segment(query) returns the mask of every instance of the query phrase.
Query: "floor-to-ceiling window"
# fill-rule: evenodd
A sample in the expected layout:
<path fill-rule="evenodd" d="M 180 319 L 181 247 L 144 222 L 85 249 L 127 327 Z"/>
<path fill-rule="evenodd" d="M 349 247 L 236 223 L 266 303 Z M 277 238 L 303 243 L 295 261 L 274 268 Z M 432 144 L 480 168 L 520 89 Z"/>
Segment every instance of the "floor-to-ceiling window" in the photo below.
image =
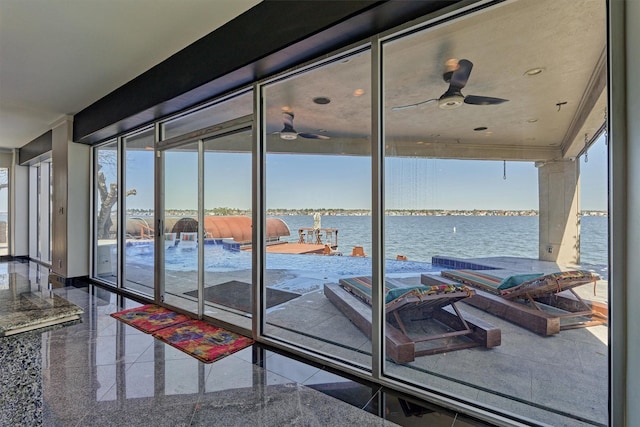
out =
<path fill-rule="evenodd" d="M 121 187 L 124 219 L 124 258 L 123 287 L 153 296 L 154 277 L 153 269 L 142 266 L 136 261 L 141 257 L 152 261 L 154 257 L 154 243 L 155 231 L 153 210 L 154 204 L 154 155 L 155 131 L 152 127 L 123 138 L 124 164 L 124 183 Z"/>
<path fill-rule="evenodd" d="M 51 221 L 52 183 L 51 179 L 52 175 L 52 161 L 44 161 L 30 166 L 29 173 L 29 229 L 31 230 L 29 236 L 29 258 L 48 264 L 51 262 Z"/>
<path fill-rule="evenodd" d="M 197 305 L 183 293 L 198 288 L 200 267 L 198 245 L 202 245 L 202 238 L 198 239 L 199 227 L 198 217 L 199 201 L 199 142 L 195 141 L 173 148 L 168 149 L 163 152 L 164 162 L 163 184 L 164 188 L 163 194 L 164 210 L 163 215 L 164 223 L 170 226 L 172 231 L 165 231 L 164 235 L 169 243 L 164 249 L 164 266 L 162 266 L 164 287 L 163 295 L 166 302 L 174 306 L 197 312 Z"/>
<path fill-rule="evenodd" d="M 113 285 L 117 285 L 118 271 L 118 250 L 117 233 L 118 227 L 117 202 L 119 189 L 118 184 L 118 143 L 116 139 L 94 148 L 94 234 L 95 238 L 94 249 L 94 276 Z"/>
<path fill-rule="evenodd" d="M 204 244 L 204 259 L 205 269 L 203 293 L 204 297 L 204 314 L 213 317 L 221 317 L 226 313 L 234 313 L 234 318 L 251 316 L 252 282 L 252 252 L 253 248 L 252 223 L 252 128 L 246 128 L 240 131 L 209 138 L 203 142 L 204 192 L 203 197 Z"/>
<path fill-rule="evenodd" d="M 344 366 L 420 396 L 434 394 L 448 402 L 470 402 L 491 412 L 555 425 L 607 424 L 608 271 L 605 151 L 597 143 L 606 120 L 606 90 L 598 85 L 606 69 L 604 2 L 597 2 L 508 1 L 372 38 L 373 47 L 358 47 L 259 83 L 256 122 L 226 133 L 215 125 L 252 113 L 251 93 L 190 112 L 161 124 L 161 147 L 152 153 L 153 130 L 126 136 L 126 180 L 117 183 L 118 158 L 115 141 L 96 148 L 96 275 L 116 284 L 119 263 L 124 263 L 127 284 L 138 274 L 151 294 L 151 274 L 159 274 L 160 302 L 250 328 L 252 287 L 261 286 L 264 299 L 255 334 L 264 340 Z M 572 289 L 557 286 L 542 296 L 524 292 L 516 299 L 509 285 L 569 270 L 590 278 Z M 154 170 L 146 165 L 154 155 L 163 163 L 153 193 L 162 200 L 155 222 L 142 199 Z M 125 215 L 119 216 L 109 192 L 113 183 L 121 193 Z M 251 241 L 254 218 L 263 219 L 260 249 Z M 117 218 L 133 223 L 124 230 L 118 247 Z M 161 264 L 146 249 L 163 248 Z M 152 229 L 163 244 L 148 245 Z M 265 257 L 256 263 L 251 254 L 257 251 Z M 261 213 L 250 209 L 260 199 Z"/>
<path fill-rule="evenodd" d="M 160 215 L 156 216 L 163 229 L 157 235 L 161 241 L 161 256 L 156 271 L 162 300 L 169 304 L 192 312 L 198 315 L 212 317 L 250 330 L 252 291 L 252 251 L 253 247 L 252 222 L 252 149 L 253 137 L 252 126 L 253 94 L 248 90 L 164 122 L 161 126 L 162 141 L 158 144 L 157 157 L 162 165 L 157 172 L 157 180 L 163 188 L 158 200 Z"/>
<path fill-rule="evenodd" d="M 384 136 L 384 252 L 387 264 L 395 257 L 432 264 L 436 271 L 403 278 L 404 283 L 423 287 L 430 305 L 419 303 L 395 321 L 385 323 L 386 336 L 400 328 L 416 342 L 415 358 L 385 360 L 385 375 L 405 383 L 478 402 L 483 406 L 554 425 L 607 424 L 608 344 L 607 310 L 608 288 L 606 151 L 589 149 L 607 124 L 604 56 L 606 49 L 605 2 L 515 1 L 489 7 L 424 28 L 415 27 L 402 34 L 384 38 L 381 44 Z M 388 270 L 385 276 L 387 287 L 402 285 Z M 564 282 L 558 275 L 584 276 Z M 597 168 L 598 185 L 593 185 L 593 166 Z"/>
<path fill-rule="evenodd" d="M 154 156 L 155 130 L 151 127 L 103 144 L 94 148 L 94 234 L 95 238 L 94 255 L 94 276 L 114 286 L 118 286 L 152 296 L 154 276 L 152 269 L 140 267 L 140 263 L 134 261 L 142 257 L 153 261 L 154 253 Z M 119 266 L 122 266 L 122 284 L 117 280 L 121 273 Z"/>
<path fill-rule="evenodd" d="M 10 175 L 8 167 L 0 167 L 0 255 L 9 255 L 9 175 Z"/>
<path fill-rule="evenodd" d="M 266 243 L 265 283 L 266 297 L 265 335 L 346 360 L 369 369 L 371 365 L 371 345 L 369 337 L 363 333 L 329 301 L 327 296 L 340 291 L 337 286 L 338 281 L 345 278 L 361 277 L 365 283 L 372 273 L 371 243 L 372 239 L 371 136 L 370 50 L 364 48 L 333 58 L 327 62 L 266 84 L 262 89 L 266 140 L 264 194 L 267 219 L 279 219 L 287 224 L 291 234 L 285 239 Z"/>

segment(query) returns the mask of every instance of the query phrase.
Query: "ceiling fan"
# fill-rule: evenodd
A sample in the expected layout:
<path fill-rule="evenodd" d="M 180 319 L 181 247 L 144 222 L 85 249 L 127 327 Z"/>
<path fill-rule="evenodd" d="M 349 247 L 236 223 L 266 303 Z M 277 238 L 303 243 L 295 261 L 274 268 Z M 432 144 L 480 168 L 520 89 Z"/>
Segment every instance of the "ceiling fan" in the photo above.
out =
<path fill-rule="evenodd" d="M 286 111 L 282 113 L 283 115 L 284 128 L 280 132 L 280 138 L 286 140 L 295 140 L 298 136 L 309 139 L 320 139 L 325 140 L 331 138 L 327 136 L 307 133 L 302 132 L 298 132 L 294 129 L 293 124 L 294 115 L 293 112 Z"/>
<path fill-rule="evenodd" d="M 452 109 L 460 107 L 464 103 L 474 105 L 495 105 L 509 101 L 506 99 L 473 95 L 464 96 L 460 90 L 465 87 L 469 78 L 473 65 L 471 61 L 464 59 L 458 61 L 452 60 L 447 61 L 448 68 L 443 74 L 443 78 L 446 83 L 449 83 L 449 87 L 445 93 L 438 98 L 430 99 L 412 104 L 392 107 L 392 110 L 400 110 L 410 108 L 429 103 L 438 101 L 438 106 L 442 109 Z"/>

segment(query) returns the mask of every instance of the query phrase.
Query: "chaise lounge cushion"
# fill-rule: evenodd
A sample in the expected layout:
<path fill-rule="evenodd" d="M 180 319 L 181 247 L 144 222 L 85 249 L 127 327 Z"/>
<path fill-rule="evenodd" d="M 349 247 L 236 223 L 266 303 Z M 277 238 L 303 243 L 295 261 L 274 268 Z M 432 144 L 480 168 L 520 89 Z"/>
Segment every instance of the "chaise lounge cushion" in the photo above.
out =
<path fill-rule="evenodd" d="M 509 299 L 517 299 L 525 297 L 536 298 L 556 293 L 591 282 L 595 283 L 599 279 L 598 275 L 586 270 L 576 270 L 536 275 L 532 278 L 526 280 L 525 274 L 512 276 L 502 279 L 482 271 L 466 270 L 443 270 L 440 275 L 468 285 L 486 290 Z"/>
<path fill-rule="evenodd" d="M 520 285 L 501 291 L 504 296 L 511 299 L 520 297 L 521 295 L 528 294 L 534 298 L 546 294 L 550 291 L 556 293 L 560 291 L 591 282 L 595 285 L 596 281 L 600 279 L 598 275 L 587 270 L 570 270 L 543 275 L 521 283 Z"/>
<path fill-rule="evenodd" d="M 385 296 L 385 303 L 388 303 L 398 298 L 408 295 L 415 296 L 419 298 L 423 296 L 432 295 L 441 295 L 463 291 L 471 295 L 470 289 L 463 285 L 452 285 L 444 285 L 424 286 L 426 285 L 395 288 L 388 291 Z"/>
<path fill-rule="evenodd" d="M 469 296 L 474 292 L 466 286 L 457 284 L 428 286 L 423 285 L 413 286 L 406 286 L 396 282 L 392 278 L 385 280 L 385 305 L 399 298 L 406 296 L 414 296 L 418 298 L 431 295 L 442 295 L 460 292 L 465 292 Z M 340 285 L 347 290 L 364 300 L 371 306 L 371 277 L 356 277 L 340 279 Z"/>
<path fill-rule="evenodd" d="M 529 273 L 525 274 L 520 274 L 509 276 L 503 279 L 500 283 L 497 288 L 499 290 L 503 290 L 512 288 L 530 280 L 543 276 L 543 273 Z"/>

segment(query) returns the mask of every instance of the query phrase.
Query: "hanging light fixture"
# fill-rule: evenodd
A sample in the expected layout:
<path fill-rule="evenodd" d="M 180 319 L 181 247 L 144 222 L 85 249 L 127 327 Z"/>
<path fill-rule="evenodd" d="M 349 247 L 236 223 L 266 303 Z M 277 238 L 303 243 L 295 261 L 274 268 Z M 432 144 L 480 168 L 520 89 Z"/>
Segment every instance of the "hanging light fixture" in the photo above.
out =
<path fill-rule="evenodd" d="M 585 148 L 584 159 L 585 163 L 588 163 L 588 135 L 589 134 L 585 133 Z"/>

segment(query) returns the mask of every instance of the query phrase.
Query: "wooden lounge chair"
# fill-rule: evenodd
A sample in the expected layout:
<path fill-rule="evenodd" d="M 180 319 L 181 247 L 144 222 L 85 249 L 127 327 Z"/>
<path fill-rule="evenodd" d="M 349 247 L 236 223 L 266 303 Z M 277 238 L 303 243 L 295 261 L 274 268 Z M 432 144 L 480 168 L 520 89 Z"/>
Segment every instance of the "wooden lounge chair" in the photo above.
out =
<path fill-rule="evenodd" d="M 387 356 L 397 363 L 405 363 L 413 361 L 416 357 L 478 346 L 493 347 L 500 345 L 501 333 L 499 329 L 481 320 L 462 315 L 455 303 L 474 294 L 474 290 L 462 285 L 418 286 L 403 286 L 388 279 L 385 283 L 385 311 L 387 315 L 386 332 L 386 348 Z M 371 339 L 371 277 L 354 277 L 339 280 L 339 284 L 325 284 L 324 292 L 328 299 L 364 333 Z M 418 335 L 410 331 L 405 323 L 409 319 L 436 322 L 439 329 L 436 333 Z"/>
<path fill-rule="evenodd" d="M 175 246 L 177 242 L 176 237 L 177 233 L 176 233 L 169 232 L 164 234 L 164 245 L 165 249 L 167 249 Z"/>
<path fill-rule="evenodd" d="M 583 270 L 576 270 L 546 274 L 538 273 L 518 274 L 503 278 L 484 271 L 470 270 L 443 270 L 440 275 L 454 282 L 434 280 L 436 276 L 422 275 L 422 284 L 447 283 L 459 283 L 471 286 L 477 289 L 476 295 L 465 302 L 522 326 L 542 335 L 552 335 L 566 329 L 589 326 L 606 323 L 607 317 L 606 305 L 585 300 L 578 295 L 573 288 L 591 283 L 595 284 L 600 278 L 597 274 Z"/>
<path fill-rule="evenodd" d="M 180 240 L 178 244 L 180 249 L 196 249 L 198 242 L 198 232 L 180 232 Z"/>

